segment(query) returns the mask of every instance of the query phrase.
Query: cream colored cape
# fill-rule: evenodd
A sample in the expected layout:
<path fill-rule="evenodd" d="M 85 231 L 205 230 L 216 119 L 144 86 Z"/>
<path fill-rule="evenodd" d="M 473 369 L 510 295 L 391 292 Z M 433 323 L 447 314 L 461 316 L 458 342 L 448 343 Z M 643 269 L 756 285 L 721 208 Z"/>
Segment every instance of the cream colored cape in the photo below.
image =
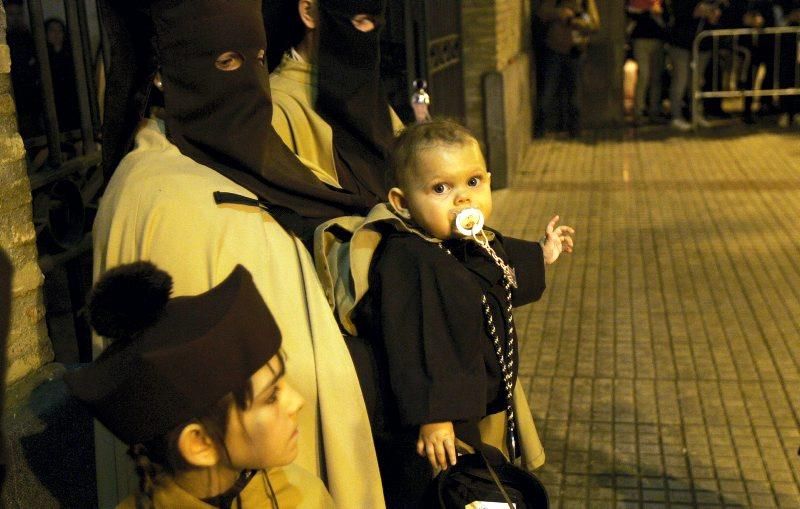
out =
<path fill-rule="evenodd" d="M 324 479 L 338 507 L 383 508 L 382 489 L 368 419 L 356 374 L 347 349 L 318 280 L 311 257 L 298 239 L 288 234 L 269 214 L 255 207 L 215 204 L 212 193 L 217 190 L 254 198 L 253 194 L 211 169 L 181 154 L 163 135 L 163 123 L 147 119 L 136 136 L 136 148 L 122 160 L 103 196 L 94 227 L 94 279 L 111 267 L 139 260 L 149 260 L 172 275 L 175 296 L 200 294 L 221 282 L 238 263 L 248 268 L 283 333 L 283 348 L 287 356 L 287 378 L 307 401 L 300 414 L 300 453 L 295 463 Z M 115 503 L 129 493 L 124 471 L 129 462 L 119 450 L 115 454 L 109 447 L 125 447 L 106 436 L 98 435 L 98 472 L 100 496 Z M 98 337 L 95 352 L 103 347 Z"/>
<path fill-rule="evenodd" d="M 331 127 L 327 123 L 313 108 L 313 91 L 312 78 L 313 68 L 310 64 L 293 59 L 286 53 L 281 63 L 270 76 L 270 84 L 273 106 L 273 116 L 272 125 L 285 143 L 320 180 L 335 187 L 340 187 L 335 167 Z M 404 124 L 390 107 L 391 126 L 395 132 L 401 130 Z"/>

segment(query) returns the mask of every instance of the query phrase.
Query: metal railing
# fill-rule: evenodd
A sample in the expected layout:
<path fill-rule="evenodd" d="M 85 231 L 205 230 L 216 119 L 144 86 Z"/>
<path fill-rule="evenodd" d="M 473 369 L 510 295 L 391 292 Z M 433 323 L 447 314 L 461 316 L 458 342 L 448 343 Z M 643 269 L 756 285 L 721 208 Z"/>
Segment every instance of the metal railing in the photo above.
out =
<path fill-rule="evenodd" d="M 48 48 L 45 12 L 42 0 L 27 0 L 28 22 L 35 55 L 37 80 L 24 86 L 35 87 L 41 110 L 33 111 L 34 127 L 26 136 L 24 143 L 28 156 L 28 169 L 33 197 L 33 220 L 39 248 L 39 265 L 44 273 L 64 269 L 68 284 L 79 357 L 83 361 L 91 359 L 89 331 L 84 319 L 80 315 L 89 281 L 84 277 L 82 261 L 91 251 L 91 223 L 103 182 L 99 144 L 101 117 L 97 88 L 95 64 L 108 64 L 107 37 L 99 23 L 89 15 L 87 6 L 96 0 L 62 0 L 66 29 L 64 44 L 71 48 L 71 64 L 74 76 L 61 79 L 74 80 L 77 121 L 67 124 L 59 115 L 56 97 L 58 91 Z M 99 30 L 103 62 L 95 62 L 90 40 L 90 23 L 96 23 Z M 17 103 L 18 113 L 23 114 L 26 105 Z M 20 62 L 12 62 L 12 74 L 14 65 L 25 65 Z"/>
<path fill-rule="evenodd" d="M 695 128 L 700 120 L 698 113 L 701 100 L 711 98 L 778 96 L 800 95 L 800 27 L 775 27 L 760 29 L 726 29 L 702 31 L 694 39 L 692 51 L 692 91 L 691 95 L 692 105 L 692 123 Z M 725 90 L 720 87 L 719 78 L 720 62 L 721 56 L 727 54 L 739 59 L 742 63 L 742 72 L 756 72 L 750 64 L 753 57 L 751 47 L 740 43 L 742 37 L 758 38 L 760 44 L 764 44 L 764 39 L 772 39 L 772 89 L 758 89 L 755 78 L 747 81 L 753 85 L 748 89 L 743 89 L 738 86 L 743 80 L 736 80 L 736 88 Z M 697 69 L 697 64 L 700 60 L 700 47 L 702 42 L 708 38 L 712 40 L 709 63 L 712 67 L 712 81 L 710 89 L 706 91 L 700 90 L 702 77 L 706 69 Z M 782 81 L 781 66 L 793 66 L 793 79 L 789 86 L 781 86 Z M 792 44 L 794 59 L 790 61 L 783 61 L 781 45 Z"/>

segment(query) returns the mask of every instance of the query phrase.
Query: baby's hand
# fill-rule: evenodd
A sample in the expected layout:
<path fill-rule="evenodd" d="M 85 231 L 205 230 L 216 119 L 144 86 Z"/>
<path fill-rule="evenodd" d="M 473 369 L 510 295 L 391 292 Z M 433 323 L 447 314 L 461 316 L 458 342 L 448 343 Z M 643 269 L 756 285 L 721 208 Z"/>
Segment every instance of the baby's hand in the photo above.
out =
<path fill-rule="evenodd" d="M 417 452 L 420 456 L 428 458 L 431 464 L 434 469 L 445 469 L 450 465 L 456 465 L 455 435 L 452 422 L 439 422 L 420 425 L 419 436 L 417 443 Z"/>
<path fill-rule="evenodd" d="M 541 241 L 545 264 L 551 264 L 557 260 L 562 251 L 569 253 L 573 252 L 573 240 L 571 235 L 575 233 L 574 229 L 568 226 L 555 226 L 561 217 L 557 215 L 550 220 L 547 226 L 545 235 Z"/>

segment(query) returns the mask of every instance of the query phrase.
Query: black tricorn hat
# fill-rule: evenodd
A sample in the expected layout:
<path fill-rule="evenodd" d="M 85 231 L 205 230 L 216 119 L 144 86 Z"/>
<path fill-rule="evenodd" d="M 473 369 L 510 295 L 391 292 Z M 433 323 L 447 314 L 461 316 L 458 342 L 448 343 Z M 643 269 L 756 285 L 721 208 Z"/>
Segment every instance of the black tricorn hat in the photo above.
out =
<path fill-rule="evenodd" d="M 268 362 L 280 349 L 281 335 L 273 317 L 257 289 L 249 272 L 239 265 L 222 283 L 203 294 L 168 299 L 172 284 L 169 276 L 148 262 L 138 262 L 112 269 L 97 283 L 90 304 L 93 325 L 100 334 L 114 333 L 119 337 L 90 365 L 65 375 L 65 380 L 74 396 L 89 408 L 90 412 L 120 439 L 129 444 L 142 443 L 163 435 L 177 426 L 203 414 L 228 393 L 243 386 L 252 374 Z M 124 308 L 132 309 L 137 316 L 125 317 Z M 142 300 L 154 302 L 149 308 Z"/>

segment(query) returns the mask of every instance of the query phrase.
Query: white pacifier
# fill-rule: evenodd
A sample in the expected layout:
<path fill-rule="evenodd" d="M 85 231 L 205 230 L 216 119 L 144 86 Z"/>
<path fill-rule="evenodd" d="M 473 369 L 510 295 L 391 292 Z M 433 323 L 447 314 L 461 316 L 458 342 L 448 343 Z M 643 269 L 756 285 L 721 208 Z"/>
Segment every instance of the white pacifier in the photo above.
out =
<path fill-rule="evenodd" d="M 470 207 L 462 210 L 456 215 L 455 222 L 455 228 L 460 234 L 466 237 L 475 237 L 482 231 L 484 224 L 484 216 L 480 210 L 476 208 Z"/>
<path fill-rule="evenodd" d="M 506 279 L 512 287 L 517 288 L 517 283 L 516 276 L 514 268 L 505 263 L 496 253 L 491 246 L 488 238 L 483 229 L 485 219 L 483 213 L 477 208 L 470 207 L 462 210 L 455 217 L 455 226 L 457 231 L 462 235 L 475 241 L 494 261 L 502 270 Z"/>

